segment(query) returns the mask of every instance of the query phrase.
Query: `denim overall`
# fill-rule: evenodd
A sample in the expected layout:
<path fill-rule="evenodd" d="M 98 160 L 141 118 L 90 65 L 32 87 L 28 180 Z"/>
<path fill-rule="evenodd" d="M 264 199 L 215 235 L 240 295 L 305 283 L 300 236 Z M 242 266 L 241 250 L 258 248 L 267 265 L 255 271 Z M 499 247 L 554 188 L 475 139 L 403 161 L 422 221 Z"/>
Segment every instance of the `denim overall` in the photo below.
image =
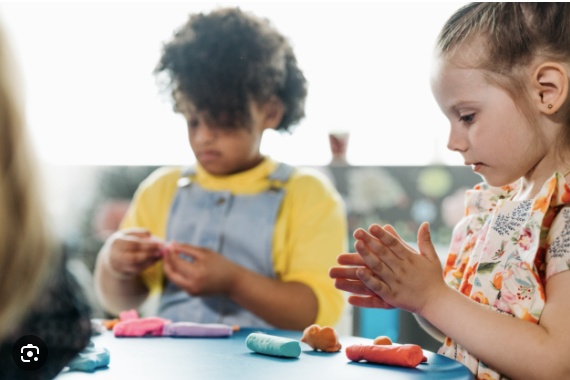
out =
<path fill-rule="evenodd" d="M 289 178 L 294 168 L 285 164 L 279 164 L 269 178 L 271 184 L 268 189 L 256 194 L 238 195 L 232 194 L 228 191 L 207 191 L 191 180 L 196 170 L 192 167 L 185 170 L 178 182 L 178 189 L 172 203 L 167 226 L 167 241 L 176 241 L 207 248 L 248 269 L 270 278 L 275 278 L 272 256 L 272 246 L 275 222 L 284 196 L 283 185 Z M 167 280 L 160 300 L 158 316 L 176 321 L 187 321 L 203 323 L 222 323 L 247 327 L 272 327 L 261 319 L 224 296 L 192 296 Z"/>

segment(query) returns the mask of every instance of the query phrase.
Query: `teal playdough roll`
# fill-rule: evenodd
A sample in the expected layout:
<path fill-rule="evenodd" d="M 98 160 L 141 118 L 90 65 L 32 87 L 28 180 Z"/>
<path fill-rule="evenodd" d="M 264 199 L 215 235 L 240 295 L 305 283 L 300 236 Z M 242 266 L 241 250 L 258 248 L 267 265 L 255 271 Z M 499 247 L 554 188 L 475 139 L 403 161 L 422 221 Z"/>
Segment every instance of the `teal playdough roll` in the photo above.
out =
<path fill-rule="evenodd" d="M 246 339 L 246 346 L 251 350 L 258 353 L 267 355 L 276 356 L 296 358 L 300 356 L 301 350 L 299 341 L 283 337 L 275 336 L 262 333 L 250 333 Z"/>

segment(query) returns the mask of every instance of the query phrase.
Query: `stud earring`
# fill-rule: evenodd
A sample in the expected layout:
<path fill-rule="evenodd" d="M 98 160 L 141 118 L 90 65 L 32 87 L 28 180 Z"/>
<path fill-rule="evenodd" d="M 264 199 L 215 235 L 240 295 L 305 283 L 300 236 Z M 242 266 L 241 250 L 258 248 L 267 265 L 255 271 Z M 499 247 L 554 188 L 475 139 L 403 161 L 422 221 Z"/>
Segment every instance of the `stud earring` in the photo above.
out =
<path fill-rule="evenodd" d="M 552 104 L 548 104 L 547 108 L 548 106 L 548 109 L 552 109 L 553 105 Z"/>

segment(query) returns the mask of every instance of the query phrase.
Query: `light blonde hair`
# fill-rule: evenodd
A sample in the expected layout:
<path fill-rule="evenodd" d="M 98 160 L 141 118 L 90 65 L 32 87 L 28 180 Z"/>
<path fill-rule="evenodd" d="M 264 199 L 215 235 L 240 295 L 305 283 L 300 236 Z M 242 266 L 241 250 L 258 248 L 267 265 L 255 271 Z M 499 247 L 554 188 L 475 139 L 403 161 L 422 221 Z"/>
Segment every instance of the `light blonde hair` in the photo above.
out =
<path fill-rule="evenodd" d="M 47 225 L 47 215 L 40 197 L 41 188 L 37 171 L 37 163 L 32 152 L 25 125 L 22 100 L 15 82 L 14 75 L 17 71 L 8 48 L 4 30 L 0 29 L 0 248 L 0 339 L 6 336 L 20 321 L 36 297 L 49 270 L 49 264 L 55 255 Z"/>
<path fill-rule="evenodd" d="M 447 20 L 438 37 L 436 47 L 436 55 L 456 61 L 456 53 L 463 51 L 466 47 L 478 49 L 481 53 L 478 58 L 467 63 L 471 66 L 483 70 L 488 80 L 507 91 L 529 121 L 534 122 L 536 115 L 532 114 L 530 105 L 531 99 L 528 90 L 528 67 L 537 57 L 558 62 L 570 69 L 570 3 L 526 3 L 514 2 L 512 3 L 469 3 L 458 10 Z M 559 111 L 560 118 L 565 125 L 564 134 L 559 141 L 562 146 L 570 144 L 570 98 Z"/>

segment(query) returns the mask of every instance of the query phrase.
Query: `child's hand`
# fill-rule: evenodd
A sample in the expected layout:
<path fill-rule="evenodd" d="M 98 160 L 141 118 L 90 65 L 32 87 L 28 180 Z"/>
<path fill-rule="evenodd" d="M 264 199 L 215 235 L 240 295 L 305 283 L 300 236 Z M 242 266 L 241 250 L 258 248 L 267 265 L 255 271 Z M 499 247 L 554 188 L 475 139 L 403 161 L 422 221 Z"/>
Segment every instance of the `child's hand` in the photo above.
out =
<path fill-rule="evenodd" d="M 431 241 L 428 224 L 424 223 L 420 227 L 418 233 L 418 243 L 419 253 L 405 243 L 391 226 L 382 227 L 378 225 L 372 225 L 369 229 L 368 233 L 362 229 L 355 230 L 354 236 L 357 240 L 355 246 L 366 266 L 356 269 L 356 277 L 370 290 L 389 304 L 419 314 L 425 305 L 440 294 L 440 290 L 446 290 L 447 286 L 443 280 L 441 264 Z"/>
<path fill-rule="evenodd" d="M 152 236 L 147 229 L 133 228 L 115 232 L 109 238 L 106 243 L 107 249 L 104 250 L 108 267 L 115 276 L 125 278 L 134 277 L 160 259 L 164 243 L 157 238 Z"/>
<path fill-rule="evenodd" d="M 221 294 L 226 295 L 230 292 L 234 279 L 236 278 L 239 267 L 218 253 L 205 248 L 174 242 L 168 245 L 168 249 L 164 257 L 164 271 L 169 280 L 188 293 L 192 295 L 214 295 Z M 178 255 L 183 254 L 192 258 L 192 263 L 186 260 Z"/>
<path fill-rule="evenodd" d="M 354 306 L 374 308 L 379 308 L 390 309 L 394 307 L 385 302 L 365 285 L 361 281 L 356 274 L 358 268 L 364 268 L 366 264 L 361 256 L 355 253 L 346 253 L 338 256 L 337 261 L 342 267 L 332 267 L 329 271 L 329 276 L 335 280 L 335 288 L 355 294 L 348 298 L 348 302 Z"/>

